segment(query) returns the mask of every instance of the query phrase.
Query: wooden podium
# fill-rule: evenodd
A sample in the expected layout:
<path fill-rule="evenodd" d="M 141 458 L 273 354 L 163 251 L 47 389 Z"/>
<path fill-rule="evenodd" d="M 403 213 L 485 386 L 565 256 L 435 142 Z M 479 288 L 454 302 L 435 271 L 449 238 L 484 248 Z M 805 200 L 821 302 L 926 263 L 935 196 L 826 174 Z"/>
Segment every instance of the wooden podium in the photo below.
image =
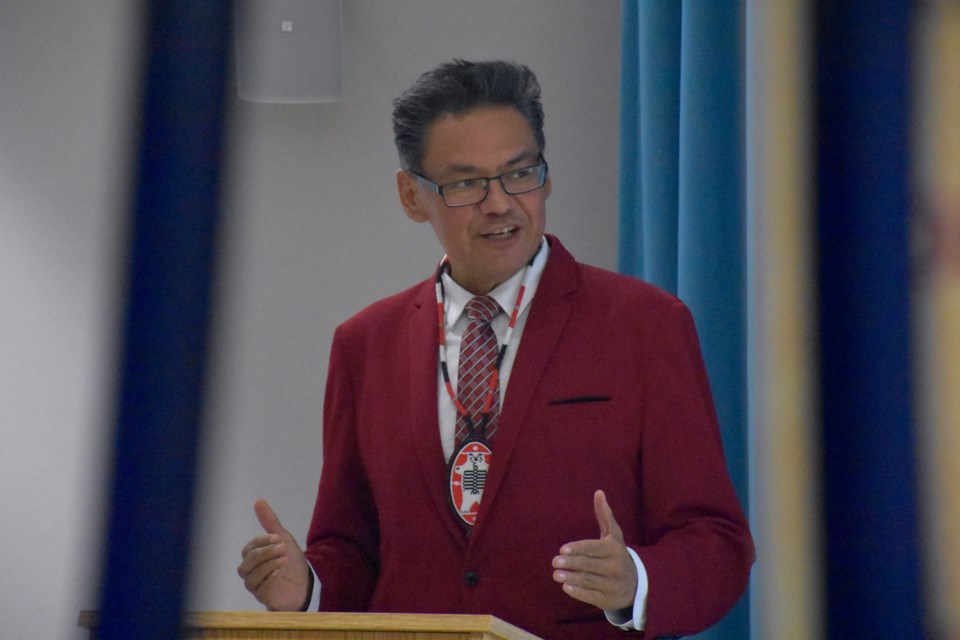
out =
<path fill-rule="evenodd" d="M 493 616 L 480 615 L 352 613 L 299 613 L 234 611 L 230 612 L 198 612 L 185 615 L 183 637 L 198 640 L 420 640 L 540 640 L 539 638 Z M 79 625 L 90 631 L 91 640 L 97 637 L 98 617 L 95 612 L 85 611 L 80 614 Z"/>

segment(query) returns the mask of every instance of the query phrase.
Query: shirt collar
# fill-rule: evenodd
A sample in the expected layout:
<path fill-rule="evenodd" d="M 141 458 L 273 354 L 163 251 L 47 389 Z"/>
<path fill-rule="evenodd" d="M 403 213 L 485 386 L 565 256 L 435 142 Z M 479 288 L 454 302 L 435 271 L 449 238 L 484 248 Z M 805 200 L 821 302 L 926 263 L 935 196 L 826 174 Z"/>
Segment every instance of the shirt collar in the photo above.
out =
<path fill-rule="evenodd" d="M 455 282 L 447 270 L 442 275 L 443 284 L 445 295 L 445 320 L 448 329 L 452 329 L 463 313 L 466 305 L 474 295 Z M 514 274 L 487 294 L 497 302 L 506 314 L 511 314 L 524 277 L 525 269 L 520 269 Z M 546 264 L 549 251 L 549 245 L 545 238 L 541 238 L 540 248 L 530 268 L 530 284 L 524 296 L 519 313 L 525 310 L 533 299 Z"/>

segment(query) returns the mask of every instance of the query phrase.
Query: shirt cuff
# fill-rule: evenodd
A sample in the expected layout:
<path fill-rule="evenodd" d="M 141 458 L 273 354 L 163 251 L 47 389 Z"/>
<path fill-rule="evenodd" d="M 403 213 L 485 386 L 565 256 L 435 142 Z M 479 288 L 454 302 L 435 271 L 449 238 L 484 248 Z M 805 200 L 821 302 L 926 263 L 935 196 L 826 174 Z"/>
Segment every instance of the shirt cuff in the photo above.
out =
<path fill-rule="evenodd" d="M 646 603 L 649 587 L 647 573 L 637 553 L 631 547 L 626 547 L 637 569 L 637 589 L 632 607 L 618 610 L 604 610 L 605 616 L 610 623 L 625 630 L 635 630 L 639 631 L 644 630 L 646 614 Z"/>
<path fill-rule="evenodd" d="M 306 609 L 306 611 L 319 611 L 321 584 L 318 577 L 315 572 L 312 565 L 308 564 L 312 575 L 312 591 L 310 599 Z"/>

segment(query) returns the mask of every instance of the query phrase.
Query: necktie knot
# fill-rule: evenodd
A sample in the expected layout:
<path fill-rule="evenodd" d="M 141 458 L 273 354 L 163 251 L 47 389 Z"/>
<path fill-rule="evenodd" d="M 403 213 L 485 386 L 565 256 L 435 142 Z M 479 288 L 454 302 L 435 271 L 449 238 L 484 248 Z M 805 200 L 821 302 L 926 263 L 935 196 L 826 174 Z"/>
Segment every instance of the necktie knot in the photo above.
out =
<path fill-rule="evenodd" d="M 466 304 L 465 311 L 470 319 L 488 323 L 500 313 L 501 309 L 497 302 L 492 298 L 488 296 L 475 296 Z"/>

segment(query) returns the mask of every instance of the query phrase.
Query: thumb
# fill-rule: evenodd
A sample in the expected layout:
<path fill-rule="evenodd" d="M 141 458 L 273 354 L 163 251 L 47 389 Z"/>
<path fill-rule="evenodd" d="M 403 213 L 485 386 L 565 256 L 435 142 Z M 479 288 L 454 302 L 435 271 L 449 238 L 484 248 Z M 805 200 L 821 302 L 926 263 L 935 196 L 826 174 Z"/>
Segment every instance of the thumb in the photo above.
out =
<path fill-rule="evenodd" d="M 597 490 L 594 495 L 594 507 L 596 516 L 600 531 L 600 539 L 604 538 L 609 535 L 614 536 L 618 541 L 622 541 L 622 532 L 606 499 L 605 493 L 601 490 Z"/>
<path fill-rule="evenodd" d="M 285 530 L 280 523 L 279 519 L 266 500 L 261 498 L 254 502 L 254 509 L 257 517 L 262 527 L 267 533 L 276 534 L 283 534 Z"/>

